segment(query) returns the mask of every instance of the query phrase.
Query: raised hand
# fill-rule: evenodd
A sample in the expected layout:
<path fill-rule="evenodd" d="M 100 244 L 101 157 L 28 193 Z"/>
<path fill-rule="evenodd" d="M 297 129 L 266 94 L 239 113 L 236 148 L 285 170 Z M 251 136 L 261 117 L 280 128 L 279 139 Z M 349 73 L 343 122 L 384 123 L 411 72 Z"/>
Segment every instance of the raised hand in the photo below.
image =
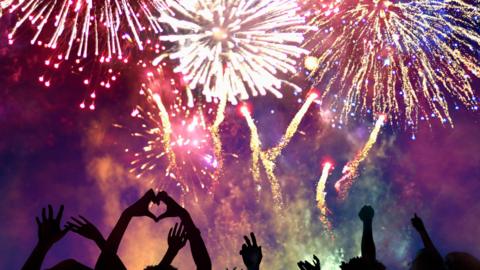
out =
<path fill-rule="evenodd" d="M 321 268 L 320 264 L 320 260 L 314 255 L 313 256 L 313 266 L 310 262 L 306 261 L 300 261 L 297 263 L 298 267 L 302 270 L 320 270 Z"/>
<path fill-rule="evenodd" d="M 66 227 L 70 229 L 72 231 L 88 239 L 90 239 L 94 241 L 98 245 L 100 249 L 103 249 L 104 245 L 106 241 L 101 233 L 97 228 L 96 226 L 92 224 L 92 223 L 82 216 L 79 216 L 79 218 L 71 217 L 71 221 L 68 221 Z"/>
<path fill-rule="evenodd" d="M 425 227 L 423 222 L 421 218 L 417 216 L 416 212 L 411 220 L 412 226 L 418 231 L 425 231 Z"/>
<path fill-rule="evenodd" d="M 60 224 L 62 218 L 64 207 L 62 204 L 56 216 L 54 218 L 54 213 L 52 205 L 48 205 L 48 217 L 45 208 L 42 209 L 41 219 L 38 217 L 36 217 L 36 222 L 38 226 L 38 242 L 37 244 L 23 266 L 21 270 L 40 270 L 44 259 L 46 255 L 49 250 L 54 244 L 65 236 L 69 229 L 67 228 L 62 230 Z"/>
<path fill-rule="evenodd" d="M 363 206 L 359 213 L 359 218 L 364 222 L 372 221 L 374 216 L 374 210 L 371 206 L 367 205 Z"/>
<path fill-rule="evenodd" d="M 187 234 L 183 225 L 183 224 L 178 225 L 178 223 L 176 223 L 174 227 L 169 230 L 168 237 L 168 242 L 169 248 L 173 249 L 177 251 L 178 251 L 184 247 L 187 241 Z"/>
<path fill-rule="evenodd" d="M 261 246 L 258 246 L 256 240 L 254 233 L 252 232 L 250 235 L 252 239 L 251 240 L 246 236 L 244 236 L 245 242 L 246 243 L 242 245 L 242 249 L 240 251 L 240 255 L 242 256 L 244 263 L 248 270 L 258 270 L 262 259 L 263 258 Z"/>
<path fill-rule="evenodd" d="M 49 247 L 51 246 L 65 236 L 68 231 L 68 228 L 62 230 L 60 224 L 63 215 L 64 207 L 62 204 L 56 216 L 54 217 L 53 207 L 50 205 L 48 205 L 48 217 L 45 208 L 42 209 L 42 218 L 36 217 L 36 221 L 38 226 L 38 236 L 40 245 L 44 245 Z"/>
<path fill-rule="evenodd" d="M 160 201 L 159 200 L 152 189 L 151 189 L 145 193 L 139 200 L 130 206 L 125 210 L 125 213 L 130 216 L 135 217 L 146 216 L 151 218 L 156 221 L 157 220 L 156 216 L 152 213 L 151 213 L 149 209 L 150 203 L 154 203 L 158 205 Z"/>

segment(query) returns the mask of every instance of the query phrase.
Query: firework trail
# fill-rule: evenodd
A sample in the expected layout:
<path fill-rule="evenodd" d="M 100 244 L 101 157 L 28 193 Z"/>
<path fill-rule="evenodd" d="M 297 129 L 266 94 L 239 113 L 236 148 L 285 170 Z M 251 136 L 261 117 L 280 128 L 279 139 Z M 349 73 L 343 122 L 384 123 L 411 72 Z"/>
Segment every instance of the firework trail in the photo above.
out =
<path fill-rule="evenodd" d="M 320 220 L 329 235 L 333 238 L 332 225 L 328 218 L 328 214 L 331 213 L 326 204 L 326 191 L 325 193 L 326 182 L 332 166 L 331 162 L 325 162 L 323 166 L 322 173 L 317 185 L 316 191 L 316 195 L 317 207 L 320 211 Z"/>
<path fill-rule="evenodd" d="M 215 119 L 213 124 L 210 129 L 214 148 L 214 157 L 218 164 L 213 178 L 213 182 L 212 189 L 214 189 L 218 182 L 223 170 L 224 161 L 223 160 L 222 151 L 223 147 L 220 135 L 220 126 L 223 122 L 225 118 L 225 111 L 227 103 L 227 98 L 226 94 L 220 99 L 220 103 L 218 105 Z"/>
<path fill-rule="evenodd" d="M 296 0 L 245 0 L 241 1 L 225 0 L 164 0 L 174 15 L 166 14 L 158 19 L 173 28 L 174 34 L 160 36 L 160 40 L 173 42 L 176 46 L 170 55 L 170 59 L 178 59 L 180 65 L 174 70 L 183 74 L 191 89 L 201 88 L 208 101 L 214 98 L 221 98 L 226 94 L 229 101 L 235 104 L 238 98 L 246 100 L 249 96 L 248 88 L 253 96 L 264 95 L 269 92 L 280 98 L 282 94 L 279 89 L 284 84 L 291 86 L 297 91 L 302 91 L 298 86 L 277 77 L 277 73 L 296 74 L 296 59 L 308 52 L 298 46 L 303 42 L 303 33 L 306 28 L 304 18 L 296 13 L 299 9 Z"/>
<path fill-rule="evenodd" d="M 285 133 L 282 137 L 278 145 L 266 150 L 262 150 L 261 145 L 262 144 L 258 134 L 258 130 L 250 113 L 247 107 L 242 107 L 241 111 L 246 120 L 251 132 L 251 139 L 250 146 L 252 153 L 252 174 L 254 179 L 258 184 L 260 181 L 260 161 L 262 162 L 265 172 L 270 183 L 275 204 L 278 209 L 282 209 L 284 204 L 280 185 L 275 175 L 276 160 L 281 154 L 284 148 L 288 145 L 290 141 L 296 133 L 299 125 L 309 108 L 318 96 L 315 92 L 308 95 L 306 100 L 300 109 L 296 114 L 290 123 Z"/>
<path fill-rule="evenodd" d="M 341 109 L 341 116 L 344 120 L 359 113 L 387 113 L 392 121 L 399 123 L 404 121 L 409 127 L 415 127 L 419 120 L 429 120 L 433 118 L 453 125 L 449 110 L 450 100 L 458 100 L 470 109 L 477 110 L 477 102 L 472 89 L 472 76 L 480 77 L 480 67 L 477 49 L 480 45 L 480 2 L 476 0 L 471 1 L 459 0 L 419 0 L 395 1 L 379 0 L 343 1 L 320 2 L 311 22 L 318 29 L 307 43 L 306 47 L 312 47 L 312 54 L 318 57 L 316 61 L 308 59 L 309 66 L 316 65 L 310 75 L 318 85 L 326 89 L 322 98 L 336 110 Z"/>
<path fill-rule="evenodd" d="M 337 192 L 340 199 L 343 200 L 347 198 L 348 192 L 354 181 L 359 175 L 358 171 L 360 163 L 364 161 L 373 146 L 376 142 L 381 129 L 384 124 L 386 120 L 386 115 L 380 115 L 376 122 L 367 142 L 361 150 L 355 157 L 352 161 L 348 162 L 344 167 L 342 172 L 342 176 L 335 184 L 335 188 Z"/>

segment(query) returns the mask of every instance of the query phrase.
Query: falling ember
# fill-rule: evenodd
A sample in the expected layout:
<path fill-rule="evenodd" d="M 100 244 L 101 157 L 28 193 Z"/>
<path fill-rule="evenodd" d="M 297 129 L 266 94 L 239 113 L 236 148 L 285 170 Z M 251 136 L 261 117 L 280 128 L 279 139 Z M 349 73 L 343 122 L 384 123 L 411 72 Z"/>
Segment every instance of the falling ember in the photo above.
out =
<path fill-rule="evenodd" d="M 297 14 L 299 7 L 295 0 L 253 0 L 239 1 L 193 0 L 189 1 L 165 0 L 174 15 L 164 14 L 158 19 L 172 28 L 175 33 L 160 36 L 160 40 L 174 43 L 176 47 L 168 56 L 172 59 L 178 59 L 179 65 L 174 71 L 184 74 L 191 89 L 200 89 L 209 101 L 215 98 L 222 98 L 225 94 L 231 103 L 235 104 L 237 99 L 246 100 L 249 96 L 249 90 L 253 96 L 271 93 L 280 99 L 283 95 L 279 90 L 283 84 L 293 87 L 297 91 L 302 90 L 297 86 L 280 78 L 277 74 L 296 74 L 296 60 L 308 52 L 299 46 L 304 41 L 303 32 L 309 28 L 305 23 L 305 18 Z"/>
<path fill-rule="evenodd" d="M 282 209 L 284 204 L 280 184 L 274 173 L 277 159 L 296 133 L 299 125 L 309 108 L 318 96 L 316 93 L 309 93 L 305 102 L 292 120 L 277 146 L 271 148 L 266 150 L 261 150 L 261 141 L 258 132 L 258 130 L 250 113 L 247 107 L 242 107 L 241 111 L 246 120 L 251 132 L 251 137 L 250 146 L 252 153 L 252 174 L 254 179 L 258 184 L 260 181 L 260 162 L 261 160 L 270 184 L 273 196 L 277 209 Z"/>
<path fill-rule="evenodd" d="M 325 88 L 322 101 L 341 113 L 342 120 L 346 121 L 349 117 L 370 112 L 374 114 L 386 112 L 393 123 L 405 123 L 406 128 L 415 128 L 419 120 L 436 120 L 453 125 L 449 110 L 451 100 L 458 100 L 468 109 L 475 110 L 478 105 L 471 80 L 480 76 L 480 65 L 478 59 L 478 46 L 480 46 L 480 35 L 479 31 L 480 1 L 454 0 L 417 0 L 395 1 L 371 0 L 358 1 L 354 0 L 336 1 L 331 0 L 331 4 L 316 4 L 317 10 L 310 23 L 317 28 L 305 45 L 318 59 L 318 64 L 310 75 L 316 85 Z"/>
<path fill-rule="evenodd" d="M 373 146 L 376 142 L 380 131 L 386 120 L 386 115 L 380 115 L 376 122 L 374 127 L 370 135 L 368 140 L 362 149 L 355 157 L 352 161 L 348 162 L 344 167 L 342 172 L 342 176 L 335 184 L 335 188 L 337 192 L 340 199 L 343 200 L 348 196 L 348 192 L 353 183 L 358 176 L 359 175 L 358 171 L 360 163 L 365 160 Z"/>
<path fill-rule="evenodd" d="M 322 173 L 317 185 L 316 191 L 316 195 L 317 207 L 320 211 L 320 215 L 319 219 L 328 233 L 333 237 L 332 229 L 332 225 L 328 218 L 329 210 L 326 203 L 326 194 L 325 189 L 328 176 L 333 165 L 329 162 L 325 162 L 323 165 Z"/>

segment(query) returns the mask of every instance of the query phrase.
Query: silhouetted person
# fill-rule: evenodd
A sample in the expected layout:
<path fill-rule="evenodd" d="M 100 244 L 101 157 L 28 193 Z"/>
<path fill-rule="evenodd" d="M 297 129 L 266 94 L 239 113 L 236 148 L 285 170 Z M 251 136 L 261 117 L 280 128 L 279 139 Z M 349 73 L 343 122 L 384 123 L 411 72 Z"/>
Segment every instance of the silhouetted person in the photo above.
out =
<path fill-rule="evenodd" d="M 178 253 L 185 245 L 187 241 L 187 233 L 183 225 L 183 224 L 178 225 L 177 222 L 174 227 L 170 229 L 168 236 L 168 248 L 166 253 L 161 261 L 158 265 L 145 268 L 145 270 L 165 270 L 169 269 L 173 270 L 177 268 L 171 266 L 174 259 Z"/>
<path fill-rule="evenodd" d="M 313 256 L 313 264 L 307 261 L 300 261 L 297 263 L 298 267 L 302 270 L 321 270 L 320 260 L 314 255 Z"/>
<path fill-rule="evenodd" d="M 156 220 L 158 221 L 165 218 L 172 217 L 179 217 L 185 229 L 187 238 L 190 243 L 191 251 L 193 259 L 196 265 L 197 270 L 212 270 L 212 264 L 206 247 L 201 235 L 200 230 L 196 226 L 187 210 L 182 207 L 167 194 L 166 192 L 162 191 L 157 196 L 158 199 L 166 204 L 167 208 L 166 212 L 159 216 Z"/>
<path fill-rule="evenodd" d="M 64 208 L 62 204 L 56 216 L 54 214 L 53 207 L 48 204 L 48 216 L 44 207 L 42 210 L 42 218 L 36 217 L 36 221 L 38 226 L 38 241 L 34 249 L 22 268 L 22 270 L 40 270 L 43 262 L 47 253 L 54 244 L 63 238 L 70 229 L 67 225 L 63 230 L 60 225 L 63 214 Z M 70 259 L 59 263 L 51 269 L 60 270 L 64 269 L 79 270 L 87 270 L 91 269 L 74 260 Z"/>
<path fill-rule="evenodd" d="M 245 242 L 242 246 L 242 249 L 240 250 L 240 254 L 242 257 L 244 263 L 248 270 L 259 270 L 261 261 L 263 257 L 262 253 L 262 249 L 260 245 L 259 247 L 257 244 L 256 238 L 253 232 L 250 233 L 251 238 L 251 242 L 248 236 L 244 236 Z"/>
<path fill-rule="evenodd" d="M 372 224 L 373 224 L 374 210 L 371 206 L 363 206 L 359 213 L 359 217 L 363 223 L 363 232 L 361 246 L 361 251 L 362 255 L 360 258 L 356 257 L 351 259 L 348 263 L 343 262 L 340 269 L 345 270 L 381 270 L 386 269 L 384 265 L 376 260 L 376 250 L 373 237 Z"/>
<path fill-rule="evenodd" d="M 453 252 L 446 255 L 446 264 L 449 270 L 480 270 L 480 260 L 470 254 L 463 252 Z"/>
<path fill-rule="evenodd" d="M 421 237 L 424 245 L 424 248 L 419 251 L 411 266 L 411 270 L 445 270 L 446 268 L 441 255 L 436 248 L 433 243 L 424 225 L 422 220 L 415 214 L 411 221 L 412 225 L 417 231 Z"/>

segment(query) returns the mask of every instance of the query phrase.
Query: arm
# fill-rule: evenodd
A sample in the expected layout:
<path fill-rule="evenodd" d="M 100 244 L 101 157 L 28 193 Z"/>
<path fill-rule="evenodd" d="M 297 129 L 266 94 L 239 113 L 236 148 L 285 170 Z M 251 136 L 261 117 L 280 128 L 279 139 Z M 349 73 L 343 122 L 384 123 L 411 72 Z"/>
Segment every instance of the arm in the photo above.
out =
<path fill-rule="evenodd" d="M 368 262 L 372 262 L 376 261 L 376 250 L 373 237 L 372 226 L 374 214 L 374 209 L 370 206 L 365 206 L 359 211 L 359 216 L 363 223 L 363 231 L 362 240 L 361 244 L 362 258 L 366 259 Z"/>
<path fill-rule="evenodd" d="M 248 270 L 259 270 L 260 268 L 260 264 L 263 257 L 262 252 L 262 247 L 257 245 L 256 238 L 253 232 L 250 235 L 252 239 L 250 242 L 250 239 L 246 236 L 244 236 L 245 242 L 242 246 L 240 253 L 244 262 L 244 263 Z"/>
<path fill-rule="evenodd" d="M 164 201 L 167 206 L 167 211 L 156 219 L 158 220 L 168 217 L 179 217 L 185 227 L 186 234 L 189 241 L 190 241 L 190 245 L 193 259 L 196 265 L 198 270 L 211 270 L 212 265 L 207 249 L 203 240 L 201 236 L 200 231 L 195 225 L 189 213 L 169 196 L 166 192 L 160 192 L 158 196 L 160 200 Z"/>
<path fill-rule="evenodd" d="M 440 254 L 434 245 L 425 227 L 421 218 L 420 218 L 415 214 L 413 218 L 411 220 L 412 225 L 417 231 L 421 237 L 424 244 L 425 249 L 433 255 L 441 258 Z"/>
<path fill-rule="evenodd" d="M 136 216 L 147 216 L 155 220 L 155 216 L 150 212 L 148 208 L 151 202 L 158 203 L 154 191 L 150 189 L 145 195 L 132 205 L 125 210 L 124 210 L 119 219 L 105 243 L 96 265 L 94 269 L 105 269 L 109 270 L 126 269 L 122 262 L 116 254 L 124 234 L 132 218 Z"/>
<path fill-rule="evenodd" d="M 170 229 L 168 236 L 168 247 L 167 251 L 157 268 L 162 269 L 166 268 L 166 267 L 171 265 L 174 259 L 178 253 L 185 245 L 187 241 L 187 235 L 182 223 L 179 227 L 177 222 L 174 227 Z"/>
<path fill-rule="evenodd" d="M 49 249 L 58 241 L 63 238 L 68 231 L 68 228 L 61 230 L 60 228 L 60 224 L 64 209 L 63 204 L 60 208 L 58 214 L 54 219 L 53 209 L 51 205 L 48 205 L 48 217 L 47 217 L 45 208 L 42 209 L 42 217 L 41 221 L 37 216 L 36 220 L 38 227 L 38 242 L 34 249 L 22 268 L 22 270 L 40 270 L 41 266 L 46 255 Z"/>

